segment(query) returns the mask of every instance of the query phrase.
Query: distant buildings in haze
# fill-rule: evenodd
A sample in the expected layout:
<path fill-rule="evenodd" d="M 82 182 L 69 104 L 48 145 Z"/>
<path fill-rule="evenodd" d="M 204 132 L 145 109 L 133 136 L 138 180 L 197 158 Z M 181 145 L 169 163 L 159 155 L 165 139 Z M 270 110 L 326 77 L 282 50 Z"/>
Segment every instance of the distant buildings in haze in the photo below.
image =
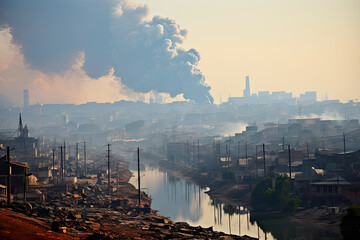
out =
<path fill-rule="evenodd" d="M 24 108 L 28 108 L 30 104 L 29 95 L 29 91 L 28 89 L 24 89 L 23 92 L 23 104 Z"/>
<path fill-rule="evenodd" d="M 243 91 L 243 97 L 229 97 L 228 102 L 231 104 L 239 105 L 244 104 L 264 104 L 281 103 L 285 103 L 289 105 L 302 104 L 311 104 L 317 102 L 317 95 L 316 91 L 308 91 L 304 93 L 301 93 L 299 98 L 293 97 L 293 93 L 289 92 L 281 91 L 275 91 L 270 93 L 269 91 L 260 91 L 257 93 L 251 93 L 250 88 L 250 83 L 249 76 L 246 76 L 245 87 Z"/>

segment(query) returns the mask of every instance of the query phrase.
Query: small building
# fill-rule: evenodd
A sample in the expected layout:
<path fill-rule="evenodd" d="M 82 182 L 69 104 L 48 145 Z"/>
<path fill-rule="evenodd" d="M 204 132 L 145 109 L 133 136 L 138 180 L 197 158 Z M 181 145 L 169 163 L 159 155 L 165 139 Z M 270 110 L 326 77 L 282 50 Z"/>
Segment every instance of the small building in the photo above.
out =
<path fill-rule="evenodd" d="M 288 150 L 282 150 L 278 152 L 278 156 L 277 163 L 279 165 L 284 165 L 288 166 L 289 160 L 289 154 Z M 303 158 L 303 154 L 301 150 L 291 149 L 290 150 L 291 162 L 302 162 Z"/>
<path fill-rule="evenodd" d="M 7 187 L 4 185 L 0 184 L 0 199 L 5 198 L 6 198 L 7 194 Z"/>
<path fill-rule="evenodd" d="M 314 197 L 319 198 L 326 199 L 341 198 L 341 200 L 350 201 L 351 203 L 355 203 L 360 204 L 360 178 L 356 177 L 351 177 L 348 179 L 338 176 L 318 182 L 311 183 L 311 192 Z"/>
<path fill-rule="evenodd" d="M 24 192 L 24 188 L 25 178 L 30 172 L 29 166 L 25 163 L 19 162 L 11 162 L 11 192 L 12 194 L 16 193 L 20 193 Z M 8 164 L 6 161 L 6 156 L 5 156 L 1 158 L 0 159 L 0 184 L 6 186 L 7 186 L 8 168 Z"/>

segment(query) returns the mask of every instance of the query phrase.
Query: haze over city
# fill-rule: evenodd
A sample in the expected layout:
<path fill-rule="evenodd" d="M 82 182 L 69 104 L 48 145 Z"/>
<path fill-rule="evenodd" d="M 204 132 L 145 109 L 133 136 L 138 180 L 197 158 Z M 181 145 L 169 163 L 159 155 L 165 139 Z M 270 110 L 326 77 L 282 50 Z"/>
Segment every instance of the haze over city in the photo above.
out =
<path fill-rule="evenodd" d="M 223 1 L 207 0 L 0 0 L 0 239 L 40 240 L 186 239 L 286 240 L 291 239 L 360 239 L 360 0 L 227 0 Z"/>
<path fill-rule="evenodd" d="M 357 91 L 360 87 L 360 7 L 359 1 L 283 1 L 200 1 L 127 1 L 105 1 L 101 3 L 94 1 L 64 1 L 50 4 L 42 1 L 31 3 L 20 1 L 2 1 L 0 11 L 1 37 L 0 77 L 1 95 L 17 105 L 21 103 L 21 91 L 17 91 L 17 86 L 30 89 L 33 94 L 33 103 L 83 103 L 91 101 L 110 102 L 122 99 L 148 101 L 151 91 L 159 93 L 169 101 L 186 99 L 201 102 L 220 102 L 220 95 L 224 101 L 230 96 L 240 97 L 245 84 L 244 77 L 250 75 L 252 82 L 252 91 L 283 91 L 292 92 L 297 96 L 306 91 L 318 91 L 318 101 L 328 95 L 330 99 L 345 101 L 359 98 Z"/>

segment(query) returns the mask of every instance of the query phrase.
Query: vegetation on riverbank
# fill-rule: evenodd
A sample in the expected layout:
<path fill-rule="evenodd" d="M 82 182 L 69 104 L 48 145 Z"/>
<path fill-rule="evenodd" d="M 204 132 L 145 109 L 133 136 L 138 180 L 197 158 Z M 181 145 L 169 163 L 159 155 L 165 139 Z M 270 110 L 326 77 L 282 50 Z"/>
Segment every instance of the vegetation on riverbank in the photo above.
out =
<path fill-rule="evenodd" d="M 342 217 L 341 224 L 340 223 L 341 232 L 345 240 L 350 239 L 360 239 L 360 208 L 357 204 L 353 204 L 347 209 L 347 213 Z"/>
<path fill-rule="evenodd" d="M 277 179 L 274 188 L 272 186 L 272 181 L 270 177 L 265 178 L 257 184 L 252 193 L 251 198 L 251 202 L 254 209 L 259 211 L 270 210 L 281 211 L 285 213 L 293 213 L 297 210 L 301 203 L 300 197 L 295 196 L 291 196 L 290 193 L 291 187 L 289 178 L 285 175 Z"/>

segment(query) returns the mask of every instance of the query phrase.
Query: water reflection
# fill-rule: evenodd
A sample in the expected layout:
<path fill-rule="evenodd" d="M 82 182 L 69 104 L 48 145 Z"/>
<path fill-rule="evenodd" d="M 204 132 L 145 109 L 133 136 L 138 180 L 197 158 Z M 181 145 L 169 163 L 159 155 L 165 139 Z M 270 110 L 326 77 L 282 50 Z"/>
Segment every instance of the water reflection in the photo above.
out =
<path fill-rule="evenodd" d="M 246 208 L 239 206 L 227 205 L 216 199 L 211 199 L 205 192 L 208 190 L 190 182 L 171 175 L 166 172 L 160 171 L 158 168 L 145 166 L 141 171 L 142 180 L 141 182 L 142 188 L 147 188 L 152 198 L 152 208 L 158 210 L 160 214 L 170 217 L 174 221 L 188 222 L 192 226 L 201 226 L 206 228 L 211 226 L 217 231 L 239 235 L 246 235 L 254 237 L 260 236 L 260 239 L 265 239 L 265 234 L 261 228 L 259 230 L 256 222 L 250 222 L 250 213 Z M 131 183 L 137 186 L 137 177 L 131 178 Z M 271 234 L 267 234 L 267 239 L 274 239 Z M 138 176 L 135 170 L 133 175 Z"/>
<path fill-rule="evenodd" d="M 249 210 L 242 206 L 227 205 L 216 199 L 211 199 L 205 192 L 210 189 L 201 188 L 197 185 L 183 179 L 178 178 L 160 170 L 158 168 L 145 166 L 141 171 L 142 181 L 141 180 L 142 188 L 147 188 L 152 198 L 152 208 L 158 210 L 160 214 L 170 217 L 174 221 L 187 222 L 191 225 L 196 226 L 201 226 L 206 228 L 212 226 L 214 230 L 237 235 L 246 235 L 261 239 L 336 239 L 341 239 L 340 234 L 335 234 L 327 229 L 319 229 L 312 226 L 306 226 L 281 219 L 277 219 L 265 220 L 260 217 L 254 218 L 251 214 Z M 135 177 L 131 179 L 131 183 L 137 187 L 137 171 L 134 171 Z"/>

